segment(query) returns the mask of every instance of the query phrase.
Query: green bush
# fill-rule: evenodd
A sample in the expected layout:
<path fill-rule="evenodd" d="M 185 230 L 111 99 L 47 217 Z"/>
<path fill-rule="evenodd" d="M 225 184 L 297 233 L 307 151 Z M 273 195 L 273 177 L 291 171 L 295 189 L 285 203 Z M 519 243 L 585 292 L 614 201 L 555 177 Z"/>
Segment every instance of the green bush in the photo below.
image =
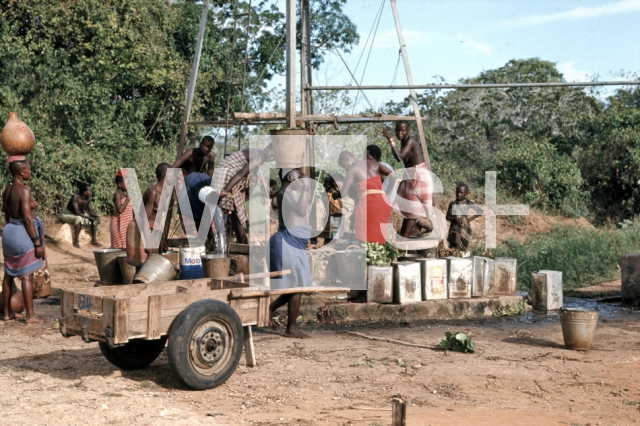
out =
<path fill-rule="evenodd" d="M 534 138 L 524 134 L 517 134 L 507 137 L 503 142 L 502 148 L 496 152 L 489 169 L 498 170 L 497 181 L 502 190 L 508 191 L 521 198 L 523 202 L 547 211 L 558 211 L 568 216 L 577 217 L 586 214 L 587 195 L 583 188 L 584 184 L 578 165 L 572 157 L 558 153 L 556 146 L 544 139 Z"/>
<path fill-rule="evenodd" d="M 562 271 L 564 288 L 569 289 L 587 286 L 617 279 L 621 276 L 618 266 L 621 255 L 640 250 L 640 222 L 636 222 L 631 226 L 620 229 L 597 229 L 574 227 L 561 227 L 548 234 L 533 239 L 529 239 L 522 243 L 513 239 L 486 254 L 492 257 L 509 257 L 518 259 L 518 288 L 529 292 L 531 273 L 543 269 Z"/>

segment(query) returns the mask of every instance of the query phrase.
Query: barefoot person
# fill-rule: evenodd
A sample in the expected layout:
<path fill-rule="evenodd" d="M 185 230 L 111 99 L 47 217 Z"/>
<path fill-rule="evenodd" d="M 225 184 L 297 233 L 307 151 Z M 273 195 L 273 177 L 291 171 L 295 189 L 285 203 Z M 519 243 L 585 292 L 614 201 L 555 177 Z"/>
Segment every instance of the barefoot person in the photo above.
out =
<path fill-rule="evenodd" d="M 65 223 L 74 224 L 73 246 L 80 249 L 79 240 L 79 236 L 83 225 L 91 225 L 91 245 L 98 247 L 102 246 L 97 239 L 97 227 L 100 223 L 100 217 L 94 212 L 91 199 L 92 195 L 92 189 L 88 183 L 80 183 L 78 186 L 78 193 L 73 195 L 60 216 L 61 221 Z"/>
<path fill-rule="evenodd" d="M 113 198 L 114 208 L 114 213 L 111 219 L 110 226 L 111 248 L 126 248 L 126 231 L 129 224 L 133 218 L 133 211 L 124 181 L 123 175 L 123 171 L 119 170 L 116 176 L 115 181 L 117 188 Z"/>
<path fill-rule="evenodd" d="M 400 233 L 405 238 L 418 236 L 422 229 L 431 227 L 427 221 L 422 221 L 418 224 L 418 219 L 430 216 L 432 209 L 432 194 L 433 190 L 431 174 L 426 166 L 425 161 L 419 142 L 409 134 L 409 122 L 401 121 L 396 124 L 395 131 L 397 137 L 401 142 L 399 151 L 394 139 L 385 127 L 382 131 L 383 135 L 387 138 L 394 156 L 398 161 L 402 161 L 407 172 L 398 189 L 398 196 L 394 203 L 394 208 L 397 208 L 404 219 Z"/>
<path fill-rule="evenodd" d="M 468 194 L 468 186 L 464 183 L 458 183 L 456 190 L 456 199 L 450 203 L 446 214 L 446 220 L 450 222 L 449 232 L 447 238 L 450 248 L 458 251 L 461 256 L 465 257 L 469 256 L 468 252 L 472 235 L 472 229 L 469 223 L 479 217 L 479 215 L 475 215 L 471 217 L 464 215 L 453 215 L 453 205 L 476 205 L 472 201 L 467 198 Z"/>
<path fill-rule="evenodd" d="M 245 149 L 232 154 L 220 163 L 213 177 L 213 189 L 221 194 L 219 201 L 221 209 L 225 212 L 231 212 L 230 218 L 238 243 L 246 243 L 246 229 L 248 220 L 245 201 L 245 194 L 251 187 L 249 180 L 250 173 L 256 171 L 263 163 L 273 161 L 275 155 L 270 143 L 265 149 Z"/>
<path fill-rule="evenodd" d="M 269 239 L 270 272 L 290 269 L 292 273 L 281 277 L 273 278 L 272 288 L 285 288 L 308 287 L 313 286 L 310 268 L 306 252 L 311 230 L 308 219 L 308 212 L 311 201 L 311 189 L 299 179 L 308 177 L 299 169 L 292 169 L 282 177 L 282 169 L 279 174 L 283 185 L 277 195 L 280 223 L 278 232 Z M 301 300 L 301 293 L 281 295 L 269 305 L 269 318 L 270 326 L 274 328 L 271 319 L 275 310 L 288 303 L 288 315 L 287 326 L 284 336 L 294 338 L 310 338 L 307 334 L 303 333 L 296 328 L 296 324 Z M 299 195 L 294 195 L 292 191 L 297 191 Z M 287 192 L 288 188 L 292 189 Z"/>
<path fill-rule="evenodd" d="M 358 195 L 354 219 L 356 239 L 365 242 L 373 242 L 385 245 L 387 233 L 381 230 L 381 224 L 388 224 L 391 213 L 391 207 L 387 196 L 382 189 L 382 183 L 384 178 L 393 172 L 374 159 L 358 160 L 350 151 L 343 151 L 339 157 L 339 165 L 347 171 L 346 177 L 341 192 L 332 194 L 334 199 L 341 195 L 347 196 L 352 185 L 356 188 Z"/>
<path fill-rule="evenodd" d="M 164 245 L 166 243 L 165 239 L 161 237 L 161 242 L 158 249 L 147 248 L 142 234 L 140 231 L 136 220 L 133 220 L 129 223 L 126 235 L 126 245 L 127 263 L 137 266 L 141 266 L 148 257 L 150 253 L 164 252 L 166 248 Z M 143 202 L 147 217 L 149 226 L 152 231 L 161 226 L 155 222 L 158 208 L 167 170 L 172 166 L 167 163 L 160 163 L 156 168 L 156 174 L 157 182 L 147 188 L 143 195 Z"/>
<path fill-rule="evenodd" d="M 7 223 L 2 234 L 2 247 L 4 258 L 3 300 L 4 306 L 3 319 L 6 321 L 16 319 L 16 313 L 11 311 L 11 288 L 15 277 L 20 277 L 22 284 L 22 289 L 26 311 L 26 323 L 41 323 L 47 320 L 35 314 L 33 307 L 33 293 L 34 289 L 32 281 L 33 273 L 41 269 L 45 258 L 44 237 L 44 226 L 40 218 L 36 216 L 34 210 L 38 206 L 24 182 L 30 179 L 31 175 L 30 165 L 26 160 L 12 162 L 9 166 L 12 176 L 12 181 L 6 186 L 3 196 L 3 212 Z"/>
<path fill-rule="evenodd" d="M 207 135 L 203 137 L 198 148 L 192 148 L 186 151 L 171 167 L 174 168 L 181 168 L 185 178 L 191 173 L 198 172 L 202 172 L 206 165 L 206 172 L 210 177 L 213 176 L 215 159 L 216 157 L 212 150 L 215 142 L 212 136 Z"/>

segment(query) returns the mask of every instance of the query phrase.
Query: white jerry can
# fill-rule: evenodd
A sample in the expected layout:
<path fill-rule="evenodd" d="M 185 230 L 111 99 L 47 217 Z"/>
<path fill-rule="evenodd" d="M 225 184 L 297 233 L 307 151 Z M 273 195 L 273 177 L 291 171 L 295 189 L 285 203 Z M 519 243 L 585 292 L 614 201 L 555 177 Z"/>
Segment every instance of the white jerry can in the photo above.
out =
<path fill-rule="evenodd" d="M 512 258 L 495 258 L 495 295 L 503 295 L 512 296 L 516 294 L 517 284 L 517 260 Z"/>
<path fill-rule="evenodd" d="M 471 291 L 473 280 L 473 258 L 468 258 L 448 257 L 448 292 L 449 298 L 471 298 Z"/>
<path fill-rule="evenodd" d="M 531 277 L 531 289 L 532 305 L 534 309 L 541 310 L 558 310 L 562 308 L 563 304 L 562 271 L 541 270 L 537 272 L 532 272 Z"/>
<path fill-rule="evenodd" d="M 421 276 L 422 300 L 428 300 L 447 299 L 448 295 L 447 282 L 447 259 L 440 259 L 422 258 L 424 259 L 417 259 L 421 266 Z"/>
<path fill-rule="evenodd" d="M 368 265 L 367 272 L 367 303 L 392 303 L 393 299 L 393 267 L 389 266 L 380 266 Z"/>
<path fill-rule="evenodd" d="M 473 259 L 473 274 L 472 293 L 472 297 L 483 297 L 495 294 L 495 261 L 486 257 L 474 256 Z"/>
<path fill-rule="evenodd" d="M 394 302 L 402 304 L 409 303 L 418 302 L 422 300 L 421 290 L 420 263 L 409 261 L 395 262 L 392 265 L 394 269 Z"/>

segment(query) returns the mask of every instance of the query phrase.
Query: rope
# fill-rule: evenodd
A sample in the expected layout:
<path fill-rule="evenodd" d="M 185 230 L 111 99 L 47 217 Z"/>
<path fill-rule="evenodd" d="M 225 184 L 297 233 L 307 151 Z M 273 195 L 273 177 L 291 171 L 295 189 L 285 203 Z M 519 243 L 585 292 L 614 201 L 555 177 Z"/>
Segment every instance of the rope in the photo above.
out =
<path fill-rule="evenodd" d="M 395 84 L 399 67 L 402 54 L 402 50 L 400 49 L 399 49 L 397 62 L 396 65 L 393 78 L 391 84 L 392 87 Z M 393 92 L 396 90 L 394 89 L 390 90 Z"/>
<path fill-rule="evenodd" d="M 372 26 L 373 36 L 367 57 L 362 73 L 360 81 L 360 86 L 364 80 L 364 78 L 370 57 L 375 40 L 378 30 L 382 15 L 382 11 L 386 0 L 382 0 L 377 14 L 377 23 L 374 17 L 374 23 Z M 352 114 L 354 113 L 357 104 L 358 98 L 360 92 L 357 92 L 353 107 Z M 375 25 L 375 32 L 373 30 Z M 366 41 L 368 42 L 369 37 Z M 356 66 L 357 71 L 358 66 Z M 360 61 L 359 59 L 358 65 Z M 373 110 L 373 106 L 371 109 Z M 365 47 L 366 49 L 366 42 Z M 364 54 L 364 47 L 363 52 Z"/>

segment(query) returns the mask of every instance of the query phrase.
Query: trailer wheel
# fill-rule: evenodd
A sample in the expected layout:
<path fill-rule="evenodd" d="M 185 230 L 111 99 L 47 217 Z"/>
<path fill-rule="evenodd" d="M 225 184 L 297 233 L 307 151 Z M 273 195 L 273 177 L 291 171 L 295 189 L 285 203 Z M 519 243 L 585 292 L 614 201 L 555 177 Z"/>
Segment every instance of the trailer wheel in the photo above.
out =
<path fill-rule="evenodd" d="M 243 334 L 242 323 L 236 312 L 227 304 L 219 300 L 207 299 L 193 303 L 178 315 L 172 324 L 169 333 L 169 342 L 167 352 L 169 363 L 176 374 L 184 384 L 193 389 L 202 390 L 214 388 L 223 384 L 235 371 L 243 351 Z"/>
<path fill-rule="evenodd" d="M 110 363 L 119 368 L 125 370 L 134 370 L 144 368 L 153 362 L 160 354 L 164 348 L 168 337 L 162 337 L 161 339 L 155 340 L 146 340 L 138 339 L 132 340 L 122 346 L 113 348 L 109 347 L 107 343 L 103 342 L 99 342 L 99 346 L 103 355 Z"/>

